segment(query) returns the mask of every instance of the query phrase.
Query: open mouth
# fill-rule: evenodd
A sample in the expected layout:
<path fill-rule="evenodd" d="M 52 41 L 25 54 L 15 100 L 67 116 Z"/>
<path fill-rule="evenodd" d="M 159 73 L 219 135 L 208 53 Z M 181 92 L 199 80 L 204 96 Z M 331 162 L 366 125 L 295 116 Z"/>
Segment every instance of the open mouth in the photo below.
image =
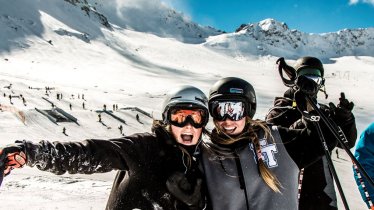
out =
<path fill-rule="evenodd" d="M 189 144 L 187 143 L 192 143 L 193 137 L 193 135 L 189 133 L 183 133 L 182 135 L 181 133 L 181 138 L 183 142 L 184 143 Z"/>
<path fill-rule="evenodd" d="M 223 127 L 223 131 L 226 133 L 233 133 L 236 129 L 238 127 L 233 126 L 231 127 Z"/>

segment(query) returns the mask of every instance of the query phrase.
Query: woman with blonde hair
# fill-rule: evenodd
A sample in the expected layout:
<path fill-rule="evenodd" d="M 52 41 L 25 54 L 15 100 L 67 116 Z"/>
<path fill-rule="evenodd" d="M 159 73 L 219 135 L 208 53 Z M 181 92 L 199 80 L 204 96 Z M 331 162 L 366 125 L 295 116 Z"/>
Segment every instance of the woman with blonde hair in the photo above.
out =
<path fill-rule="evenodd" d="M 257 105 L 255 92 L 251 84 L 241 78 L 229 77 L 218 81 L 211 87 L 209 98 L 209 111 L 213 119 L 215 127 L 212 132 L 208 133 L 209 139 L 205 139 L 202 147 L 201 158 L 203 171 L 207 183 L 208 193 L 208 199 L 214 210 L 220 209 L 224 210 L 265 209 L 282 209 L 293 210 L 298 208 L 298 173 L 300 169 L 320 158 L 324 153 L 320 142 L 315 140 L 318 134 L 311 129 L 293 130 L 269 125 L 260 120 L 253 120 Z M 299 85 L 302 94 L 307 94 L 314 88 L 313 84 L 307 81 Z M 325 138 L 332 140 L 327 143 L 330 148 L 335 147 L 337 142 L 332 138 Z M 231 104 L 232 112 L 224 112 L 226 104 Z"/>

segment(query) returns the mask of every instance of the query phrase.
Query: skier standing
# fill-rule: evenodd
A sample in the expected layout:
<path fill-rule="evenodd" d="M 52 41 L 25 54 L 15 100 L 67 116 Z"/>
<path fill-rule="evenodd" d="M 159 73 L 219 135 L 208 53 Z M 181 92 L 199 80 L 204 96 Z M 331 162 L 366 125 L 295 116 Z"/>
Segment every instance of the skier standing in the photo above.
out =
<path fill-rule="evenodd" d="M 329 170 L 326 157 L 322 157 L 321 159 L 303 169 L 303 175 L 300 176 L 301 188 L 299 203 L 299 210 L 313 210 L 318 208 L 320 210 L 337 210 L 337 200 L 332 176 Z M 275 97 L 274 106 L 270 110 L 266 117 L 266 121 L 275 125 L 279 125 L 284 127 L 299 128 L 303 128 L 307 125 L 301 120 L 302 115 L 298 109 L 293 105 L 296 88 L 292 87 L 284 93 L 284 97 Z M 348 140 L 348 147 L 351 148 L 355 145 L 357 134 L 355 119 L 352 113 L 353 103 L 348 101 L 343 94 L 337 107 L 330 102 L 330 106 L 319 104 L 321 111 L 338 125 L 341 127 Z M 318 89 L 312 96 L 316 102 L 318 90 L 324 86 L 324 70 L 322 62 L 318 58 L 312 57 L 300 57 L 295 63 L 294 67 L 298 76 L 302 75 L 308 77 L 316 83 Z M 319 136 L 312 141 L 320 142 Z"/>

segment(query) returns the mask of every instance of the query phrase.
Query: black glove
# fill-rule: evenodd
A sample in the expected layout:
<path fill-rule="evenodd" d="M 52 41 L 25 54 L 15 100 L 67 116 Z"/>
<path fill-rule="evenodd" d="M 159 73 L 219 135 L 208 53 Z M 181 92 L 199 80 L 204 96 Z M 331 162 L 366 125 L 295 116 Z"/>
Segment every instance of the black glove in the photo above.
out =
<path fill-rule="evenodd" d="M 341 92 L 341 97 L 339 98 L 339 102 L 338 107 L 344 109 L 351 111 L 353 110 L 354 104 L 353 102 L 349 102 L 345 97 L 345 93 L 343 92 Z"/>
<path fill-rule="evenodd" d="M 23 167 L 26 163 L 26 155 L 24 151 L 24 143 L 18 141 L 14 144 L 13 144 L 0 148 L 0 169 L 2 173 L 2 177 L 7 175 L 15 168 L 19 168 Z"/>
<path fill-rule="evenodd" d="M 342 93 L 342 98 L 340 98 L 340 102 L 341 101 L 336 107 L 332 102 L 329 103 L 330 113 L 330 117 L 336 124 L 340 126 L 344 126 L 345 124 L 350 123 L 354 120 L 354 116 L 352 112 L 350 111 L 352 110 L 354 105 L 353 102 L 349 102 L 344 96 L 344 93 Z"/>
<path fill-rule="evenodd" d="M 175 173 L 171 175 L 168 179 L 166 183 L 166 185 L 170 193 L 173 195 L 180 201 L 189 207 L 189 209 L 202 209 L 204 206 L 205 197 L 203 196 L 202 189 L 202 179 L 198 178 L 195 184 L 191 184 L 191 183 L 187 178 L 185 174 L 181 172 L 175 172 Z"/>
<path fill-rule="evenodd" d="M 317 83 L 303 75 L 299 75 L 296 81 L 296 85 L 299 89 L 299 90 L 307 95 L 311 96 L 315 96 L 318 92 L 318 87 Z"/>

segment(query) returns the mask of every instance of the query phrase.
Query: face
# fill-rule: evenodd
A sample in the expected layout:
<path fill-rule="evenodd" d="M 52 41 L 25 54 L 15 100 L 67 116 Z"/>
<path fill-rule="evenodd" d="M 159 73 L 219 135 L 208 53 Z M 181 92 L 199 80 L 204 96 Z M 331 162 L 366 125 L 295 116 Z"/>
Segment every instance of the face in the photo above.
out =
<path fill-rule="evenodd" d="M 173 125 L 171 125 L 171 131 L 174 137 L 178 143 L 189 146 L 190 145 L 196 145 L 198 142 L 200 138 L 202 132 L 202 128 L 197 128 L 193 127 L 189 122 L 188 124 L 182 127 L 178 127 Z"/>
<path fill-rule="evenodd" d="M 246 119 L 245 117 L 240 120 L 237 121 L 233 121 L 228 118 L 226 120 L 222 121 L 216 121 L 217 123 L 218 129 L 225 133 L 226 134 L 232 136 L 241 134 L 243 131 L 246 123 Z"/>

